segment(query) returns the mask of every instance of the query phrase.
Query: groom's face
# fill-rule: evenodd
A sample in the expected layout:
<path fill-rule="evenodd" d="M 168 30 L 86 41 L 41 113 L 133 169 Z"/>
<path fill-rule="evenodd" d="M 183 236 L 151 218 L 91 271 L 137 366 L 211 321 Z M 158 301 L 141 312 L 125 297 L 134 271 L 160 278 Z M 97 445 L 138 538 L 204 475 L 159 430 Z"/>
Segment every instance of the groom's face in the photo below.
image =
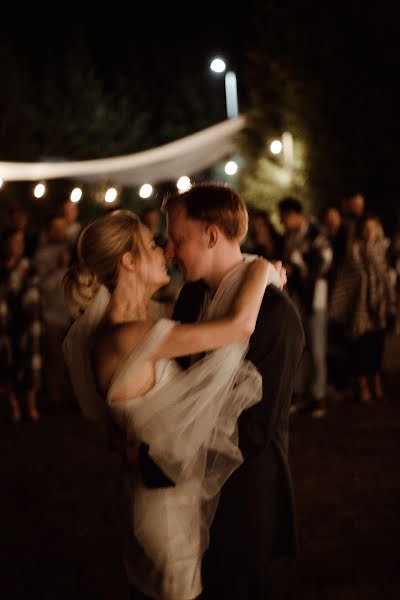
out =
<path fill-rule="evenodd" d="M 211 252 L 209 246 L 209 238 L 205 224 L 199 221 L 194 220 L 188 217 L 184 207 L 177 207 L 168 211 L 167 220 L 167 226 L 168 240 L 165 252 L 166 258 L 171 259 L 178 267 L 181 271 L 185 281 L 189 282 L 207 278 L 211 262 Z"/>

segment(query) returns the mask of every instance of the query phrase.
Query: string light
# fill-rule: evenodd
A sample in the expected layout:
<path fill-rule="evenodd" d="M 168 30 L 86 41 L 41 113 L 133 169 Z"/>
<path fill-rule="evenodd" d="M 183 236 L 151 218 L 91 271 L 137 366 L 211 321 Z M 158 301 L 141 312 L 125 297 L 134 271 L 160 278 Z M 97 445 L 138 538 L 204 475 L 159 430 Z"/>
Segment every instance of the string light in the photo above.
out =
<path fill-rule="evenodd" d="M 225 166 L 225 173 L 229 175 L 233 175 L 237 172 L 238 168 L 238 166 L 236 162 L 234 161 L 228 161 Z"/>
<path fill-rule="evenodd" d="M 150 184 L 147 183 L 142 185 L 139 191 L 139 195 L 140 197 L 145 199 L 150 197 L 153 191 L 153 188 L 151 184 Z"/>
<path fill-rule="evenodd" d="M 108 203 L 111 203 L 115 201 L 118 195 L 118 194 L 117 190 L 113 187 L 110 188 L 106 190 L 104 201 Z"/>
<path fill-rule="evenodd" d="M 279 154 L 282 150 L 282 142 L 278 140 L 273 140 L 270 146 L 270 148 L 271 152 L 276 155 Z"/>
<path fill-rule="evenodd" d="M 35 186 L 34 190 L 34 194 L 35 198 L 39 198 L 43 197 L 46 191 L 46 187 L 44 183 L 39 183 Z"/>
<path fill-rule="evenodd" d="M 79 202 L 82 196 L 82 192 L 81 188 L 77 187 L 72 190 L 70 197 L 71 202 L 75 203 Z"/>
<path fill-rule="evenodd" d="M 184 192 L 190 189 L 191 187 L 191 181 L 189 177 L 185 176 L 181 176 L 178 181 L 177 184 L 177 188 L 180 192 Z"/>

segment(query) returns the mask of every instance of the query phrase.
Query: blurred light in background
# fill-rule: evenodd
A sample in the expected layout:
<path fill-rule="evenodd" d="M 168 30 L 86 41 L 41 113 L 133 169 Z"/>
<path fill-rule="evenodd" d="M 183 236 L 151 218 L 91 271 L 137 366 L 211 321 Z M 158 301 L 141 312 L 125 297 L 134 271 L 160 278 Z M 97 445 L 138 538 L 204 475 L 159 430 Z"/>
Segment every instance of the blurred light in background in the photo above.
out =
<path fill-rule="evenodd" d="M 215 72 L 217 73 L 221 73 L 225 71 L 226 67 L 226 65 L 224 61 L 220 58 L 214 58 L 211 63 L 210 65 L 210 69 Z"/>
<path fill-rule="evenodd" d="M 191 182 L 189 177 L 185 176 L 181 176 L 178 181 L 177 184 L 177 188 L 180 192 L 184 192 L 190 189 L 191 187 Z"/>
<path fill-rule="evenodd" d="M 0 188 L 1 188 L 3 184 L 3 180 L 0 176 Z"/>
<path fill-rule="evenodd" d="M 40 183 L 36 185 L 34 189 L 34 194 L 35 198 L 39 198 L 43 197 L 46 191 L 46 188 L 44 184 L 42 183 Z"/>
<path fill-rule="evenodd" d="M 114 202 L 116 199 L 118 194 L 116 189 L 112 187 L 106 191 L 104 200 L 106 201 L 104 202 L 110 203 Z"/>
<path fill-rule="evenodd" d="M 282 150 L 282 142 L 279 140 L 275 140 L 271 142 L 270 148 L 271 152 L 276 155 L 280 153 Z"/>
<path fill-rule="evenodd" d="M 70 198 L 71 201 L 75 203 L 79 202 L 82 196 L 82 190 L 79 188 L 74 188 L 71 193 Z"/>
<path fill-rule="evenodd" d="M 151 184 L 143 184 L 140 189 L 139 192 L 139 196 L 142 198 L 149 198 L 151 195 L 153 191 L 153 188 Z"/>
<path fill-rule="evenodd" d="M 228 161 L 225 166 L 225 173 L 229 175 L 233 175 L 237 172 L 238 168 L 238 166 L 236 162 L 234 161 Z"/>

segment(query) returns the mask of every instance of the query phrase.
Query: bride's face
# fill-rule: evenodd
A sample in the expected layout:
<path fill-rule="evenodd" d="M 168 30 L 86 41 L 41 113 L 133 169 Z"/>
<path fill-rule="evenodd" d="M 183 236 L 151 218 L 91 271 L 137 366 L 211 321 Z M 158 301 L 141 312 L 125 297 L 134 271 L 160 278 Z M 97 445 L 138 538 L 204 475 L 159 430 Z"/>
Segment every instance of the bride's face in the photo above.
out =
<path fill-rule="evenodd" d="M 140 233 L 141 237 L 140 252 L 138 264 L 138 270 L 143 283 L 152 290 L 156 290 L 165 285 L 170 281 L 170 276 L 167 269 L 166 261 L 163 249 L 156 244 L 150 231 L 145 225 L 140 224 Z"/>

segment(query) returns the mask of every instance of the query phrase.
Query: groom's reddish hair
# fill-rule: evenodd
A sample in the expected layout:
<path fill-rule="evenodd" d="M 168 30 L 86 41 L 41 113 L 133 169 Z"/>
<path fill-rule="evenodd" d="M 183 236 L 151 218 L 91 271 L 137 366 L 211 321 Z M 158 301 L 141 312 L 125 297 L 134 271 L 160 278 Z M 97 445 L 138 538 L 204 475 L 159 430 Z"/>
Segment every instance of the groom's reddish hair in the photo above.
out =
<path fill-rule="evenodd" d="M 176 208 L 185 208 L 187 216 L 192 219 L 203 222 L 208 225 L 213 224 L 217 225 L 228 239 L 234 241 L 239 241 L 245 237 L 248 227 L 248 212 L 245 204 L 236 191 L 226 184 L 200 182 L 192 186 L 189 190 L 182 193 L 171 193 L 166 195 L 163 200 L 161 208 L 165 214 Z"/>

